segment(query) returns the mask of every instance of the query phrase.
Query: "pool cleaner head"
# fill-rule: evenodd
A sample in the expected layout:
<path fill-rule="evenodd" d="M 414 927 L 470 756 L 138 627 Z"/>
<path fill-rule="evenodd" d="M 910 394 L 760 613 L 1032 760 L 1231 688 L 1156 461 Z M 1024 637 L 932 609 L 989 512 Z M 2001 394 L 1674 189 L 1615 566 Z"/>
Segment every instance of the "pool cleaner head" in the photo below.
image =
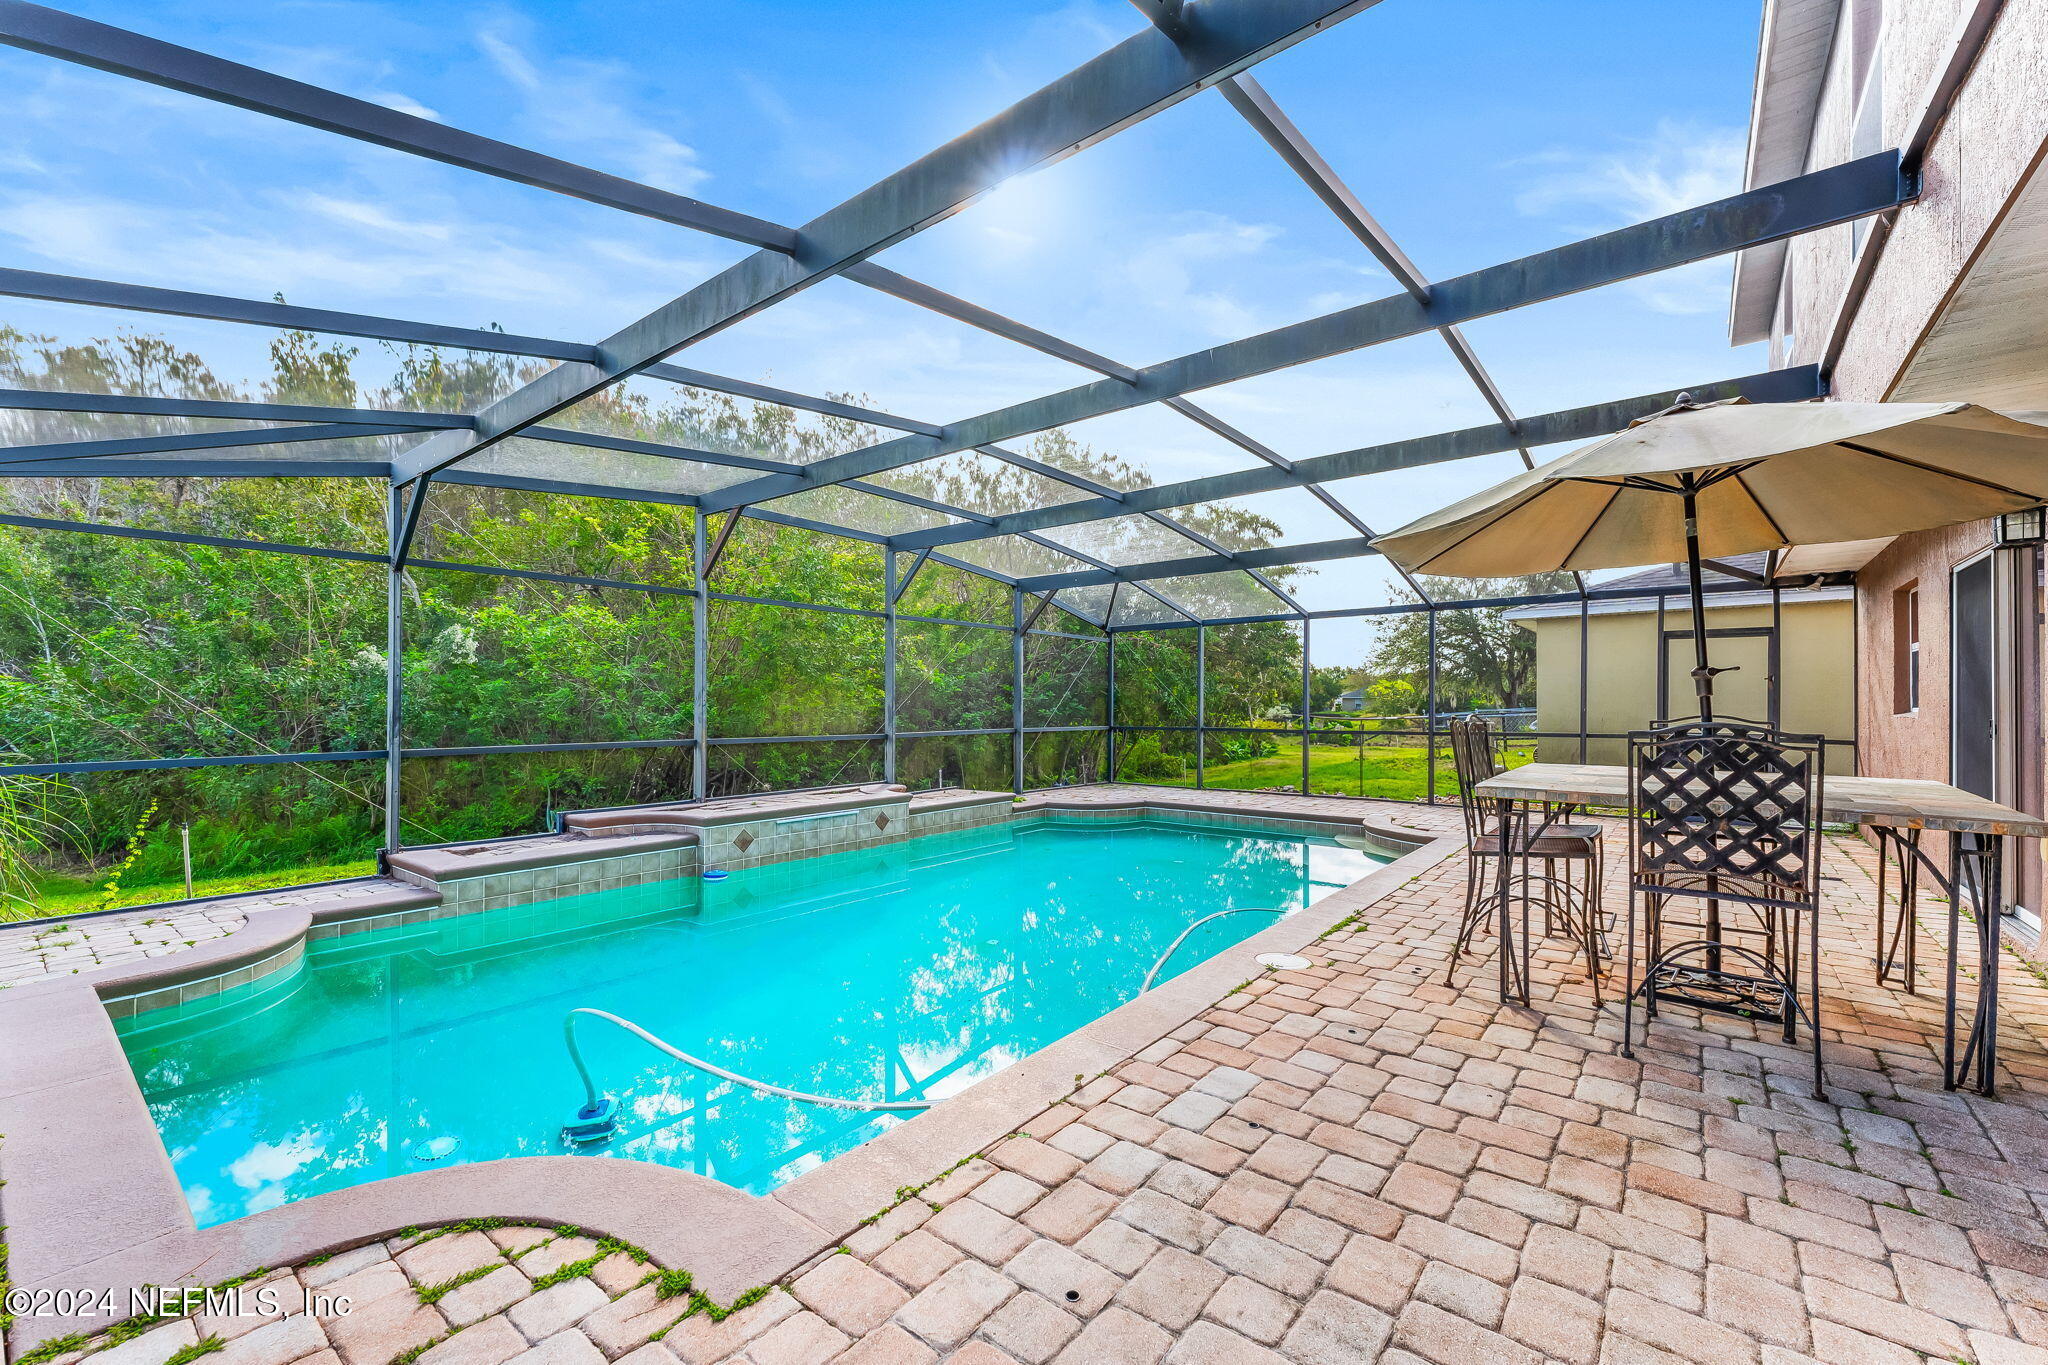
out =
<path fill-rule="evenodd" d="M 564 1125 L 562 1134 L 565 1141 L 574 1146 L 592 1145 L 607 1141 L 617 1134 L 617 1102 L 612 1096 L 603 1096 L 593 1105 L 587 1104 L 579 1108 L 569 1123 Z"/>

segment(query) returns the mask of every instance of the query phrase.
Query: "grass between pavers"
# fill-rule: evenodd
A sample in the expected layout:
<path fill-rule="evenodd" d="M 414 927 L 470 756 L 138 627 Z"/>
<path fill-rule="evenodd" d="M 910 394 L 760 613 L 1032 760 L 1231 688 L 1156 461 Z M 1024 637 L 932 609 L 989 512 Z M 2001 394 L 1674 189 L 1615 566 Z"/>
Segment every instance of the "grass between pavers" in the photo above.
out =
<path fill-rule="evenodd" d="M 548 1237 L 516 1251 L 502 1251 L 500 1261 L 477 1266 L 434 1285 L 413 1287 L 420 1304 L 431 1305 L 455 1290 L 560 1239 L 591 1236 L 595 1243 L 594 1253 L 533 1278 L 531 1292 L 537 1294 L 556 1285 L 585 1276 L 612 1255 L 625 1254 L 637 1265 L 651 1265 L 653 1255 L 635 1244 L 607 1235 L 595 1235 L 573 1225 L 558 1225 Z M 682 1313 L 649 1335 L 648 1341 L 657 1341 L 686 1319 L 701 1313 L 718 1323 L 762 1299 L 781 1286 L 764 1284 L 745 1289 L 728 1304 L 720 1304 L 695 1287 L 692 1273 L 686 1270 L 654 1268 L 628 1288 L 609 1296 L 614 1301 L 643 1286 L 654 1284 L 658 1301 L 688 1296 Z M 502 1218 L 478 1218 L 429 1229 L 407 1228 L 397 1235 L 410 1239 L 405 1251 L 452 1233 L 487 1230 L 519 1225 Z M 387 1365 L 412 1365 L 422 1354 L 464 1331 L 467 1323 L 396 1354 Z"/>
<path fill-rule="evenodd" d="M 182 878 L 123 887 L 108 905 L 100 905 L 101 885 L 83 879 L 51 875 L 38 883 L 31 906 L 0 909 L 0 922 L 23 921 L 180 900 L 185 893 Z M 374 875 L 377 869 L 374 860 L 364 860 L 194 880 L 193 899 L 283 888 L 308 883 Z"/>
<path fill-rule="evenodd" d="M 163 1365 L 188 1365 L 192 1361 L 209 1354 L 223 1350 L 226 1344 L 223 1338 L 217 1335 L 210 1335 L 174 1352 L 164 1361 Z"/>

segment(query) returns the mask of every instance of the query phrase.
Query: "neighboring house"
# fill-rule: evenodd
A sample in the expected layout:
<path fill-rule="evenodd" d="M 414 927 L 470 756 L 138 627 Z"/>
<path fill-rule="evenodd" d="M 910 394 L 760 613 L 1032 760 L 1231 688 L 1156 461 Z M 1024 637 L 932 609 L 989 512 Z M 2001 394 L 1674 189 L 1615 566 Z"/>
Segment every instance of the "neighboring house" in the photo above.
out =
<path fill-rule="evenodd" d="M 1331 709 L 1336 712 L 1355 713 L 1363 711 L 1365 704 L 1365 692 L 1361 689 L 1352 689 L 1342 693 L 1331 703 Z"/>
<path fill-rule="evenodd" d="M 1707 599 L 1710 663 L 1735 668 L 1715 681 L 1717 710 L 1722 714 L 1776 722 L 1783 728 L 1839 741 L 1830 748 L 1830 771 L 1854 772 L 1854 596 L 1853 587 L 1780 589 L 1776 631 L 1769 589 L 1716 593 Z M 1630 589 L 1645 596 L 1625 601 L 1595 600 L 1587 603 L 1585 647 L 1587 762 L 1625 763 L 1625 734 L 1664 719 L 1698 714 L 1692 693 L 1692 636 L 1684 567 L 1666 566 L 1591 585 L 1603 589 Z M 1536 644 L 1536 724 L 1539 761 L 1576 762 L 1579 754 L 1581 652 L 1579 603 L 1513 607 L 1502 616 L 1533 633 Z M 1734 558 L 1731 566 L 1757 574 L 1767 568 L 1765 555 Z M 1656 596 L 1664 595 L 1662 660 L 1656 644 L 1660 623 Z M 1727 576 L 1708 572 L 1709 583 L 1728 582 Z"/>
<path fill-rule="evenodd" d="M 1751 188 L 1886 148 L 1924 149 L 1921 196 L 1883 220 L 1860 222 L 1744 253 L 1737 261 L 1731 311 L 1732 342 L 1769 341 L 1774 364 L 1820 364 L 1834 400 L 1965 400 L 2012 412 L 2048 410 L 2048 26 L 2048 0 L 1771 0 L 1766 10 L 1749 140 L 1747 183 Z M 1981 523 L 1865 544 L 1835 555 L 1834 566 L 1855 571 L 1858 739 L 1865 774 L 1947 780 L 2038 813 L 2043 805 L 2043 567 L 2038 516 L 2007 524 Z M 2009 926 L 2017 943 L 2037 953 L 2044 875 L 2038 846 L 2008 865 L 2008 903 L 2022 907 Z"/>

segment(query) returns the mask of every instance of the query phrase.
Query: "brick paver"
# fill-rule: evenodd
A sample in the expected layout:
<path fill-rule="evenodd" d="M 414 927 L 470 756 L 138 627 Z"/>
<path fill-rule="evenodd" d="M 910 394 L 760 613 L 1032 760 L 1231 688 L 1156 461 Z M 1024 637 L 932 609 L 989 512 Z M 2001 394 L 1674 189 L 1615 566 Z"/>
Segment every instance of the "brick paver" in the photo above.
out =
<path fill-rule="evenodd" d="M 202 942 L 220 938 L 242 928 L 248 914 L 261 909 L 296 905 L 328 907 L 391 889 L 399 884 L 387 879 L 373 879 L 282 888 L 271 892 L 225 899 L 201 899 L 126 913 L 54 918 L 0 925 L 0 987 L 178 952 Z"/>
<path fill-rule="evenodd" d="M 1613 1005 L 1599 1011 L 1568 943 L 1539 945 L 1531 1010 L 1498 1003 L 1488 939 L 1449 986 L 1443 980 L 1465 872 L 1459 856 L 1392 891 L 1306 951 L 1311 968 L 1263 975 L 871 1226 L 765 1299 L 719 1322 L 634 1277 L 566 1280 L 536 1294 L 531 1282 L 591 1254 L 571 1233 L 511 1228 L 378 1245 L 285 1273 L 302 1284 L 365 1290 L 353 1319 L 266 1325 L 226 1341 L 235 1365 L 400 1365 L 419 1347 L 423 1365 L 855 1361 L 1134 1365 L 1156 1362 L 1482 1362 L 1723 1361 L 1751 1365 L 1963 1360 L 1982 1365 L 2048 1365 L 2048 987 L 2017 958 L 2007 962 L 2000 1099 L 1941 1091 L 1938 1078 L 1940 904 L 1922 906 L 1921 993 L 1910 996 L 1872 982 L 1873 854 L 1859 839 L 1835 839 L 1822 929 L 1828 1100 L 1810 1096 L 1802 1051 L 1744 1020 L 1669 1009 L 1626 1061 Z M 137 1337 L 111 1365 L 145 1365 L 196 1338 L 171 1326 Z M 465 1293 L 502 1281 L 507 1267 L 525 1284 L 518 1300 L 465 1323 Z M 422 1288 L 488 1265 L 493 1269 L 425 1303 Z M 1451 812 L 1398 808 L 1409 821 L 1448 830 Z M 1334 921 L 1360 907 L 1337 899 L 1316 910 Z"/>

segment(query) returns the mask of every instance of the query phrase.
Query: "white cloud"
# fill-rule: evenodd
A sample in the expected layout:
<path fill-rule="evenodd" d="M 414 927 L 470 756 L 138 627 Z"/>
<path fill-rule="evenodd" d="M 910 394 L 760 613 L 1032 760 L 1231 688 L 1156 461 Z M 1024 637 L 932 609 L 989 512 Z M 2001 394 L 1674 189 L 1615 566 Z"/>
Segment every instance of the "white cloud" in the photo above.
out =
<path fill-rule="evenodd" d="M 226 1172 L 233 1181 L 245 1190 L 256 1190 L 285 1181 L 325 1153 L 325 1145 L 313 1131 L 302 1131 L 278 1143 L 259 1141 L 227 1166 Z"/>
<path fill-rule="evenodd" d="M 1148 308 L 1193 319 L 1202 331 L 1223 338 L 1236 338 L 1258 330 L 1257 315 L 1251 307 L 1222 288 L 1206 287 L 1217 278 L 1228 278 L 1230 268 L 1260 256 L 1282 232 L 1276 225 L 1244 223 L 1218 214 L 1200 212 L 1180 216 L 1181 230 L 1153 239 L 1131 253 L 1121 272 Z"/>
<path fill-rule="evenodd" d="M 644 119 L 630 107 L 625 87 L 631 78 L 623 68 L 604 63 L 564 59 L 543 69 L 502 25 L 477 31 L 476 44 L 506 80 L 525 97 L 525 116 L 530 123 L 570 147 L 588 149 L 615 160 L 629 176 L 682 193 L 693 193 L 709 176 L 693 147 Z"/>
<path fill-rule="evenodd" d="M 298 198 L 298 204 L 305 209 L 337 222 L 359 227 L 398 239 L 419 238 L 436 241 L 447 241 L 455 234 L 452 226 L 418 219 L 400 219 L 377 204 L 308 192 Z"/>
<path fill-rule="evenodd" d="M 1616 226 L 1657 217 L 1737 192 L 1741 185 L 1745 144 L 1742 129 L 1710 128 L 1664 120 L 1649 136 L 1629 139 L 1618 148 L 1604 152 L 1552 150 L 1519 163 L 1542 168 L 1543 180 L 1518 195 L 1517 209 L 1532 216 L 1546 216 L 1568 206 L 1591 206 Z"/>
<path fill-rule="evenodd" d="M 1741 129 L 1708 127 L 1665 120 L 1647 136 L 1630 139 L 1610 151 L 1553 150 L 1517 163 L 1540 172 L 1541 179 L 1516 196 L 1517 209 L 1531 217 L 1570 217 L 1573 236 L 1589 235 L 1666 215 L 1739 192 L 1742 182 L 1746 140 Z M 1679 314 L 1713 312 L 1725 307 L 1726 268 L 1709 263 L 1666 272 L 1629 285 L 1630 292 L 1654 311 Z"/>
<path fill-rule="evenodd" d="M 399 112 L 434 121 L 442 121 L 442 116 L 435 110 L 400 92 L 384 90 L 365 91 L 364 98 Z"/>

